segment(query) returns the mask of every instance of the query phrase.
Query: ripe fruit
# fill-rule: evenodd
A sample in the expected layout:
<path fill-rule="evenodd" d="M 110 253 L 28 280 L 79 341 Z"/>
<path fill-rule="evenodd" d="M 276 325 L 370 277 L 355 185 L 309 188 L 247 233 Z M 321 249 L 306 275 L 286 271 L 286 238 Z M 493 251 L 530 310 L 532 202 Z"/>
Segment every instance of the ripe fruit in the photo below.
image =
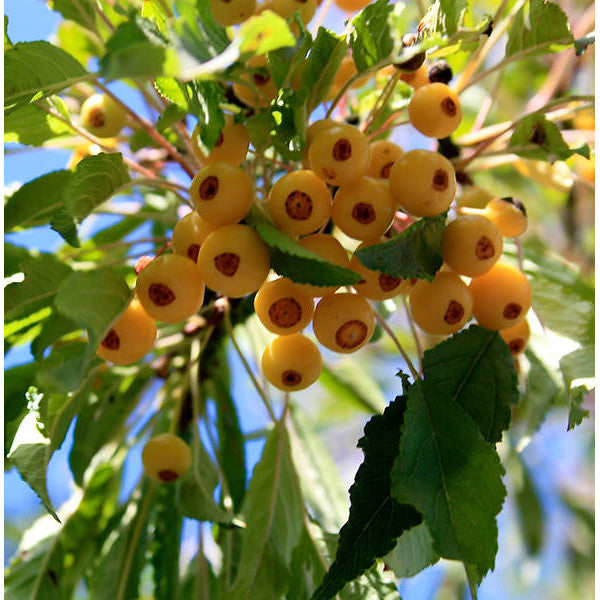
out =
<path fill-rule="evenodd" d="M 265 55 L 255 55 L 248 60 L 247 65 L 251 71 L 240 75 L 241 82 L 237 82 L 233 83 L 233 90 L 236 96 L 243 102 L 249 106 L 254 107 L 267 107 L 276 96 L 278 91 L 271 78 L 267 66 Z M 215 0 L 221 2 L 225 0 Z"/>
<path fill-rule="evenodd" d="M 363 297 L 350 293 L 340 293 L 325 296 L 319 301 L 316 307 L 313 319 L 313 328 L 315 335 L 320 343 L 331 350 L 341 353 L 351 353 L 356 351 L 369 341 L 374 331 L 374 314 L 369 304 Z"/>
<path fill-rule="evenodd" d="M 411 287 L 411 281 L 408 279 L 404 279 L 385 274 L 379 271 L 371 269 L 363 265 L 355 254 L 350 261 L 350 268 L 360 274 L 363 278 L 361 282 L 353 285 L 358 294 L 373 300 L 383 300 L 395 297 L 400 294 L 407 294 Z M 385 240 L 378 240 L 374 242 L 365 242 L 358 246 L 357 251 L 368 246 L 379 243 Z"/>
<path fill-rule="evenodd" d="M 355 12 L 361 10 L 369 4 L 370 0 L 334 0 L 336 5 L 343 10 L 350 12 Z"/>
<path fill-rule="evenodd" d="M 314 305 L 313 298 L 303 293 L 297 285 L 285 278 L 279 278 L 262 284 L 254 299 L 254 306 L 256 314 L 265 327 L 271 332 L 282 335 L 286 335 L 299 332 L 311 322 L 314 311 Z"/>
<path fill-rule="evenodd" d="M 486 217 L 479 215 L 462 215 L 447 224 L 442 235 L 441 246 L 443 260 L 451 269 L 462 275 L 473 277 L 481 275 L 489 270 L 501 256 L 503 245 L 502 235 L 499 229 Z"/>
<path fill-rule="evenodd" d="M 486 190 L 476 185 L 466 186 L 462 186 L 461 193 L 456 199 L 456 203 L 457 207 L 475 208 L 483 209 L 494 196 Z M 472 213 L 476 215 L 481 213 Z M 465 213 L 470 215 L 470 212 Z"/>
<path fill-rule="evenodd" d="M 256 7 L 256 0 L 209 0 L 211 13 L 217 23 L 225 27 L 242 23 L 252 16 Z"/>
<path fill-rule="evenodd" d="M 253 198 L 253 183 L 249 175 L 242 169 L 223 162 L 215 162 L 204 167 L 196 173 L 190 187 L 190 197 L 200 217 L 211 226 L 216 227 L 237 222 L 247 214 L 252 204 Z"/>
<path fill-rule="evenodd" d="M 197 265 L 186 257 L 175 254 L 158 256 L 139 273 L 136 283 L 136 294 L 145 311 L 156 320 L 168 323 L 176 323 L 196 313 L 202 304 L 204 299 L 205 285 Z"/>
<path fill-rule="evenodd" d="M 356 66 L 351 55 L 348 55 L 343 58 L 327 96 L 328 100 L 333 100 L 349 80 L 357 74 Z M 358 78 L 351 84 L 350 88 L 358 88 L 364 85 L 368 82 L 369 78 L 368 76 L 363 76 Z"/>
<path fill-rule="evenodd" d="M 516 356 L 524 351 L 527 345 L 530 335 L 530 329 L 527 320 L 522 320 L 519 324 L 499 331 L 501 336 L 508 345 L 511 355 Z"/>
<path fill-rule="evenodd" d="M 525 318 L 527 312 L 531 306 L 532 294 L 530 285 L 526 277 L 519 269 L 504 263 L 496 263 L 491 270 L 481 276 L 472 279 L 470 286 L 474 304 L 473 309 L 473 315 L 480 324 L 488 329 L 499 330 L 514 326 Z"/>
<path fill-rule="evenodd" d="M 390 189 L 395 200 L 405 212 L 418 217 L 439 215 L 449 207 L 454 197 L 456 189 L 456 177 L 452 164 L 444 157 L 438 153 L 424 150 L 412 150 L 399 157 L 391 168 L 389 182 Z"/>
<path fill-rule="evenodd" d="M 302 235 L 316 231 L 329 220 L 331 209 L 331 194 L 326 184 L 311 171 L 307 170 L 301 170 L 288 173 L 279 179 L 272 188 L 268 197 L 268 208 L 272 219 L 279 229 L 290 235 Z"/>
<path fill-rule="evenodd" d="M 511 197 L 506 197 L 502 198 L 494 198 L 485 206 L 485 216 L 497 225 L 503 236 L 508 237 L 517 237 L 526 231 L 527 227 L 527 215 L 524 205 L 519 201 Z"/>
<path fill-rule="evenodd" d="M 462 113 L 460 103 L 457 95 L 450 87 L 443 83 L 436 82 L 425 85 L 415 91 L 410 101 L 408 109 L 410 122 L 416 129 L 427 137 L 440 138 L 446 138 L 457 129 L 462 119 Z"/>
<path fill-rule="evenodd" d="M 471 317 L 473 308 L 473 301 L 469 288 L 462 280 L 459 275 L 451 271 L 439 271 L 432 282 L 420 280 L 412 287 L 409 297 L 410 311 L 415 322 L 425 332 L 437 335 L 448 335 L 460 330 Z"/>
<path fill-rule="evenodd" d="M 403 154 L 402 148 L 398 145 L 387 140 L 378 140 L 371 143 L 371 160 L 368 168 L 367 175 L 373 178 L 389 179 L 391 168 L 396 160 Z"/>
<path fill-rule="evenodd" d="M 318 120 L 309 125 L 306 130 L 306 145 L 303 152 L 302 162 L 305 168 L 309 168 L 309 163 L 308 152 L 311 144 L 316 134 L 323 130 L 331 128 L 331 127 L 340 125 L 341 123 L 332 119 L 327 118 Z"/>
<path fill-rule="evenodd" d="M 187 443 L 176 435 L 169 433 L 164 433 L 151 438 L 146 444 L 142 452 L 142 463 L 146 474 L 155 481 L 163 483 L 176 481 L 186 474 L 192 463 L 192 458 L 191 451 Z"/>
<path fill-rule="evenodd" d="M 152 350 L 156 339 L 157 330 L 155 321 L 144 310 L 138 300 L 134 298 L 121 315 L 113 324 L 103 339 L 96 352 L 99 357 L 118 365 L 128 365 L 140 359 Z"/>
<path fill-rule="evenodd" d="M 101 94 L 94 94 L 85 100 L 81 107 L 81 123 L 84 128 L 95 136 L 102 138 L 108 138 L 116 136 L 127 123 L 127 115 L 123 108 L 109 96 Z"/>
<path fill-rule="evenodd" d="M 196 263 L 200 247 L 207 236 L 214 228 L 209 225 L 200 217 L 196 211 L 192 211 L 180 219 L 174 227 L 172 238 L 172 247 L 174 253 L 182 256 L 186 256 Z"/>
<path fill-rule="evenodd" d="M 306 25 L 313 18 L 317 8 L 317 0 L 273 0 L 273 11 L 277 14 L 287 19 L 293 16 L 296 11 L 300 11 L 301 13 L 302 22 Z"/>
<path fill-rule="evenodd" d="M 331 211 L 332 219 L 336 226 L 347 235 L 355 239 L 364 240 L 372 240 L 380 238 L 390 226 L 393 220 L 395 212 L 395 204 L 388 186 L 386 182 L 368 177 L 364 177 L 353 184 L 341 185 L 335 195 Z"/>
<path fill-rule="evenodd" d="M 340 125 L 322 130 L 316 134 L 309 148 L 309 160 L 311 168 L 319 178 L 333 185 L 340 185 L 353 183 L 366 174 L 370 160 L 370 147 L 368 138 L 355 127 L 345 124 Z"/>
<path fill-rule="evenodd" d="M 301 246 L 313 252 L 323 259 L 344 268 L 349 268 L 349 261 L 347 253 L 338 240 L 330 234 L 321 233 L 317 233 L 301 238 L 298 242 Z M 319 286 L 307 284 L 296 284 L 302 292 L 312 297 L 321 297 L 325 295 L 333 294 L 340 286 Z"/>
<path fill-rule="evenodd" d="M 308 338 L 300 334 L 293 334 L 276 337 L 266 348 L 262 355 L 261 364 L 262 370 L 267 380 L 276 387 L 284 391 L 291 391 L 304 389 L 316 381 L 320 374 L 322 366 L 321 354 L 317 346 Z"/>
<path fill-rule="evenodd" d="M 428 71 L 426 66 L 424 63 L 420 68 L 415 71 L 407 72 L 401 74 L 400 79 L 408 84 L 416 90 L 421 88 L 421 87 L 430 83 L 428 75 Z"/>
<path fill-rule="evenodd" d="M 216 292 L 224 294 L 230 297 L 240 297 L 258 290 L 266 278 L 270 268 L 269 252 L 267 247 L 254 230 L 249 226 L 237 224 L 231 224 L 215 230 L 208 235 L 200 249 L 198 263 L 207 285 Z"/>
<path fill-rule="evenodd" d="M 225 124 L 215 145 L 208 155 L 203 152 L 198 143 L 200 131 L 199 123 L 195 128 L 192 135 L 192 144 L 196 155 L 202 164 L 210 164 L 219 161 L 228 163 L 234 166 L 239 166 L 245 160 L 249 145 L 249 135 L 244 123 L 235 123 L 232 115 L 225 115 Z"/>

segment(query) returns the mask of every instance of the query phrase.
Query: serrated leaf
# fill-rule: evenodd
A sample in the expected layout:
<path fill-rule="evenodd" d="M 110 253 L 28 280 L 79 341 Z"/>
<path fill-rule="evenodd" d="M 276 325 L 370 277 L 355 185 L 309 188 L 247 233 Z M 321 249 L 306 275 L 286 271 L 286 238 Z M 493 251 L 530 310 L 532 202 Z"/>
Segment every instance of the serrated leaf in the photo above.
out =
<path fill-rule="evenodd" d="M 465 19 L 465 14 L 468 10 L 470 4 L 465 0 L 438 0 L 429 8 L 429 14 L 432 15 L 433 29 L 436 32 L 441 32 L 446 35 L 450 36 L 455 34 Z"/>
<path fill-rule="evenodd" d="M 119 188 L 130 180 L 129 173 L 123 162 L 121 153 L 102 153 L 87 157 L 78 163 L 76 170 L 65 189 L 64 200 L 67 212 L 80 222 L 86 217 L 98 206 L 110 198 Z"/>
<path fill-rule="evenodd" d="M 360 275 L 353 271 L 325 261 L 312 252 L 304 248 L 274 226 L 268 222 L 259 218 L 251 218 L 250 223 L 256 230 L 263 241 L 269 246 L 271 258 L 271 267 L 280 275 L 287 277 L 296 282 L 321 286 L 336 285 L 351 285 L 360 281 Z"/>
<path fill-rule="evenodd" d="M 251 52 L 255 54 L 263 54 L 283 47 L 295 45 L 296 40 L 284 18 L 275 13 L 270 10 L 266 10 L 257 15 L 253 16 L 246 20 L 240 27 L 238 33 L 237 42 L 242 53 Z"/>
<path fill-rule="evenodd" d="M 189 102 L 188 84 L 181 83 L 174 78 L 168 77 L 157 77 L 154 81 L 154 86 L 160 95 L 174 104 L 181 109 L 187 111 Z"/>
<path fill-rule="evenodd" d="M 312 38 L 308 32 L 302 31 L 298 37 L 294 46 L 288 46 L 269 52 L 267 57 L 268 61 L 269 72 L 274 83 L 277 88 L 283 88 L 285 84 L 291 82 L 297 74 L 303 67 L 307 55 L 312 45 Z"/>
<path fill-rule="evenodd" d="M 517 377 L 513 360 L 506 344 L 497 331 L 491 331 L 477 325 L 472 325 L 468 329 L 454 335 L 425 353 L 423 361 L 424 376 L 432 390 L 439 386 L 454 401 L 458 402 L 478 426 L 484 438 L 491 443 L 500 441 L 503 431 L 509 428 L 511 413 L 511 406 L 518 403 Z"/>
<path fill-rule="evenodd" d="M 4 128 L 4 140 L 6 143 L 13 142 L 36 147 L 42 146 L 47 141 L 64 135 L 73 134 L 72 129 L 67 125 L 43 110 L 38 106 L 34 104 L 28 104 L 12 111 L 5 115 Z"/>
<path fill-rule="evenodd" d="M 279 598 L 286 592 L 290 576 L 292 553 L 299 542 L 303 527 L 302 500 L 299 496 L 294 479 L 294 469 L 286 433 L 282 423 L 278 423 L 268 436 L 261 459 L 255 468 L 244 503 L 242 512 L 247 524 L 242 536 L 242 546 L 236 579 L 226 595 L 229 600 L 250 600 L 256 598 Z"/>
<path fill-rule="evenodd" d="M 194 86 L 194 93 L 190 106 L 194 113 L 198 116 L 199 134 L 200 139 L 206 150 L 209 151 L 213 149 L 224 126 L 224 115 L 220 105 L 225 99 L 223 90 L 216 82 L 206 81 L 199 81 Z"/>
<path fill-rule="evenodd" d="M 441 238 L 445 225 L 446 213 L 436 217 L 430 218 L 426 217 L 414 223 L 399 235 L 388 241 L 363 248 L 357 251 L 355 255 L 366 267 L 380 271 L 389 275 L 406 279 L 417 278 L 432 281 L 442 264 L 441 245 Z"/>
<path fill-rule="evenodd" d="M 444 558 L 459 560 L 476 565 L 480 577 L 493 568 L 497 549 L 497 526 L 495 518 L 501 509 L 506 492 L 501 480 L 504 470 L 492 444 L 484 440 L 478 427 L 459 404 L 453 400 L 447 390 L 439 385 L 432 385 L 425 373 L 425 378 L 405 388 L 407 404 L 398 455 L 391 472 L 391 494 L 398 502 L 409 503 L 421 512 L 434 541 L 434 549 Z"/>
<path fill-rule="evenodd" d="M 356 68 L 359 73 L 367 70 L 383 60 L 391 56 L 394 49 L 394 41 L 392 37 L 392 32 L 388 23 L 388 18 L 394 7 L 385 0 L 379 0 L 367 5 L 352 21 L 352 28 L 349 33 L 349 43 L 352 49 L 352 55 Z"/>
<path fill-rule="evenodd" d="M 390 567 L 399 579 L 413 577 L 424 569 L 438 561 L 440 557 L 433 547 L 433 540 L 426 523 L 424 522 L 402 533 L 399 538 L 395 547 L 390 554 L 385 557 L 385 563 Z"/>
<path fill-rule="evenodd" d="M 348 521 L 341 529 L 336 557 L 323 581 L 313 595 L 311 600 L 329 600 L 346 584 L 372 566 L 376 558 L 384 556 L 392 550 L 400 534 L 421 522 L 421 515 L 411 506 L 396 501 L 390 494 L 390 470 L 395 461 L 406 409 L 406 399 L 399 395 L 385 410 L 383 414 L 372 417 L 365 427 L 365 434 L 359 441 L 358 445 L 363 450 L 365 457 L 356 475 L 354 483 L 350 489 L 351 506 Z"/>
<path fill-rule="evenodd" d="M 325 99 L 341 63 L 347 51 L 347 46 L 344 39 L 324 28 L 320 27 L 302 71 L 302 89 L 308 90 L 307 109 L 308 114 Z"/>
<path fill-rule="evenodd" d="M 518 12 L 508 33 L 508 39 L 505 52 L 506 57 L 527 50 L 529 55 L 558 51 L 573 43 L 573 38 L 567 16 L 557 3 L 541 0 L 529 0 Z"/>
<path fill-rule="evenodd" d="M 67 87 L 91 77 L 78 61 L 65 51 L 45 41 L 19 42 L 4 53 L 4 88 L 5 92 L 4 101 L 5 109 L 13 109 L 19 106 L 27 104 L 34 99 L 39 99 L 58 92 Z"/>
<path fill-rule="evenodd" d="M 214 501 L 214 492 L 219 480 L 219 475 L 217 469 L 210 456 L 204 447 L 195 426 L 191 443 L 192 457 L 192 467 L 179 483 L 177 494 L 177 505 L 179 510 L 184 516 L 202 521 L 209 521 L 223 523 L 227 523 L 231 521 L 230 515 Z"/>
<path fill-rule="evenodd" d="M 542 113 L 532 113 L 521 120 L 515 129 L 509 141 L 509 146 L 516 154 L 528 158 L 540 160 L 565 160 L 574 154 L 578 154 L 589 159 L 590 151 L 587 145 L 576 148 L 570 148 L 563 138 L 556 124 L 548 121 Z"/>

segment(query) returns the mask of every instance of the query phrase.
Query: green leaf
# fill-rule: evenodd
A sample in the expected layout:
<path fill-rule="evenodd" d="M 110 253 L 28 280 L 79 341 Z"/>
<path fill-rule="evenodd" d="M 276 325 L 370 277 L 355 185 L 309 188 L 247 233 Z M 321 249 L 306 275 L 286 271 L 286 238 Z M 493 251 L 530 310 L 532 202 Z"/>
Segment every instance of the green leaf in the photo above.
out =
<path fill-rule="evenodd" d="M 8 454 L 15 435 L 22 421 L 28 413 L 27 406 L 28 401 L 26 395 L 29 388 L 33 382 L 37 368 L 36 364 L 32 362 L 26 364 L 13 367 L 5 370 L 4 375 L 4 456 Z"/>
<path fill-rule="evenodd" d="M 594 387 L 595 367 L 595 345 L 586 345 L 564 356 L 560 360 L 560 366 L 563 376 L 568 394 L 569 402 L 569 412 L 568 429 L 570 430 L 581 423 L 583 419 L 589 416 L 589 411 L 581 407 L 584 398 L 584 394 Z M 573 384 L 577 380 L 583 380 L 583 383 L 574 387 Z"/>
<path fill-rule="evenodd" d="M 73 272 L 69 267 L 55 258 L 52 254 L 41 253 L 36 256 L 31 256 L 18 263 L 18 272 L 23 273 L 23 280 L 9 284 L 5 289 L 4 301 L 5 319 L 15 319 L 22 315 L 29 314 L 52 303 L 54 296 L 62 281 Z"/>
<path fill-rule="evenodd" d="M 4 49 L 6 50 L 13 46 L 13 45 L 8 35 L 8 24 L 9 20 L 7 15 L 4 15 Z"/>
<path fill-rule="evenodd" d="M 302 71 L 302 88 L 308 92 L 307 107 L 307 114 L 311 113 L 313 109 L 325 99 L 347 50 L 345 39 L 320 26 L 318 32 Z"/>
<path fill-rule="evenodd" d="M 390 14 L 395 7 L 386 0 L 375 0 L 377 1 L 367 5 L 352 21 L 352 28 L 349 34 L 349 42 L 352 49 L 352 56 L 358 72 L 360 73 L 369 69 L 378 63 L 391 56 L 394 49 L 394 42 L 388 20 Z"/>
<path fill-rule="evenodd" d="M 189 104 L 190 96 L 188 88 L 189 84 L 185 84 L 176 80 L 175 78 L 167 77 L 157 77 L 154 81 L 154 86 L 160 95 L 174 104 L 182 110 L 187 111 L 189 108 Z"/>
<path fill-rule="evenodd" d="M 312 252 L 304 248 L 267 221 L 259 218 L 252 218 L 248 221 L 256 230 L 263 241 L 269 246 L 271 257 L 271 267 L 280 275 L 287 277 L 296 282 L 321 286 L 336 285 L 351 285 L 360 281 L 360 275 L 353 271 L 325 261 Z"/>
<path fill-rule="evenodd" d="M 159 116 L 156 127 L 159 132 L 163 134 L 176 123 L 183 120 L 187 114 L 186 112 L 182 110 L 175 104 L 169 104 L 165 109 L 162 115 Z"/>
<path fill-rule="evenodd" d="M 101 153 L 97 155 L 87 157 L 79 162 L 74 173 L 65 190 L 64 200 L 68 213 L 80 222 L 89 215 L 95 208 L 110 198 L 120 187 L 130 181 L 128 171 L 123 162 L 121 153 Z"/>
<path fill-rule="evenodd" d="M 89 30 L 71 21 L 64 21 L 59 24 L 57 33 L 58 45 L 64 50 L 70 54 L 83 65 L 86 66 L 91 57 L 98 57 L 102 55 L 104 50 L 97 37 Z"/>
<path fill-rule="evenodd" d="M 219 475 L 217 469 L 210 456 L 204 447 L 198 433 L 197 427 L 194 427 L 191 444 L 192 454 L 192 467 L 179 483 L 177 497 L 177 505 L 179 510 L 184 516 L 202 521 L 209 521 L 221 523 L 229 523 L 231 519 L 230 515 L 214 501 L 214 495 L 215 489 L 219 481 Z"/>
<path fill-rule="evenodd" d="M 329 600 L 348 582 L 353 580 L 374 564 L 376 558 L 384 556 L 391 551 L 401 533 L 420 523 L 422 519 L 420 514 L 410 505 L 397 502 L 390 494 L 390 471 L 396 458 L 406 409 L 406 399 L 399 395 L 385 410 L 383 414 L 372 417 L 365 427 L 365 434 L 359 441 L 358 445 L 363 450 L 365 457 L 357 472 L 354 483 L 350 489 L 350 514 L 347 522 L 341 529 L 336 557 L 324 579 L 312 597 L 313 600 Z"/>
<path fill-rule="evenodd" d="M 537 112 L 524 117 L 516 127 L 510 139 L 509 144 L 515 154 L 528 158 L 553 162 L 555 160 L 565 160 L 574 154 L 578 154 L 589 159 L 590 153 L 589 147 L 585 144 L 577 148 L 570 148 L 563 138 L 556 124 L 548 121 L 542 113 Z"/>
<path fill-rule="evenodd" d="M 557 3 L 541 0 L 529 0 L 518 12 L 508 33 L 508 39 L 505 51 L 507 57 L 519 52 L 527 51 L 528 55 L 533 55 L 559 51 L 572 44 L 574 40 L 570 28 L 567 16 Z"/>
<path fill-rule="evenodd" d="M 30 103 L 34 98 L 39 99 L 58 92 L 71 85 L 91 77 L 77 60 L 63 50 L 45 41 L 19 42 L 4 53 L 4 86 L 5 94 L 4 99 L 5 109 L 11 109 Z"/>
<path fill-rule="evenodd" d="M 469 9 L 469 3 L 465 0 L 437 0 L 429 9 L 426 19 L 433 23 L 433 31 L 442 33 L 448 36 L 455 34 L 463 25 Z"/>
<path fill-rule="evenodd" d="M 11 142 L 15 142 L 36 147 L 42 146 L 47 141 L 65 135 L 74 133 L 70 127 L 46 112 L 38 106 L 34 104 L 28 104 L 10 112 L 5 116 L 4 129 L 4 140 L 6 143 Z"/>
<path fill-rule="evenodd" d="M 440 557 L 433 547 L 433 540 L 426 523 L 424 522 L 402 533 L 395 547 L 390 554 L 385 557 L 385 563 L 390 566 L 397 578 L 408 578 L 414 576 L 429 566 L 436 563 Z"/>
<path fill-rule="evenodd" d="M 68 318 L 53 312 L 44 322 L 40 332 L 33 341 L 31 345 L 31 351 L 34 357 L 38 361 L 42 359 L 44 351 L 52 344 L 63 336 L 79 329 L 77 325 L 72 320 Z"/>
<path fill-rule="evenodd" d="M 302 31 L 295 42 L 295 46 L 288 46 L 277 49 L 268 53 L 268 60 L 269 72 L 275 85 L 279 88 L 284 88 L 286 84 L 292 81 L 298 72 L 302 70 L 307 55 L 312 45 L 312 38 L 308 32 Z"/>
<path fill-rule="evenodd" d="M 263 54 L 284 47 L 291 47 L 296 44 L 296 40 L 284 18 L 276 14 L 270 10 L 266 10 L 257 15 L 253 16 L 241 24 L 236 40 L 242 53 L 251 52 L 255 54 Z"/>
<path fill-rule="evenodd" d="M 220 105 L 225 99 L 223 90 L 216 82 L 206 81 L 200 81 L 195 84 L 195 93 L 191 104 L 192 110 L 197 114 L 200 134 L 200 139 L 206 150 L 209 151 L 213 149 L 219 137 L 224 125 L 224 115 Z"/>
<path fill-rule="evenodd" d="M 96 30 L 96 12 L 92 0 L 51 0 L 50 4 L 50 8 L 60 13 L 64 19 L 73 21 L 84 27 L 93 31 Z"/>
<path fill-rule="evenodd" d="M 500 512 L 506 492 L 501 480 L 504 470 L 492 444 L 484 440 L 478 427 L 459 404 L 453 400 L 444 386 L 430 384 L 428 377 L 434 375 L 433 367 L 423 380 L 406 387 L 407 407 L 399 448 L 399 453 L 391 472 L 392 495 L 398 502 L 411 504 L 422 514 L 434 541 L 434 548 L 442 557 L 475 564 L 480 577 L 493 567 L 497 548 L 497 527 L 495 517 Z"/>
<path fill-rule="evenodd" d="M 441 247 L 441 238 L 445 225 L 446 213 L 435 217 L 421 219 L 413 224 L 400 234 L 388 241 L 361 249 L 356 252 L 357 257 L 366 267 L 380 271 L 389 275 L 406 279 L 414 278 L 425 279 L 432 281 L 442 264 Z"/>
<path fill-rule="evenodd" d="M 99 359 L 93 359 L 88 353 L 88 343 L 80 341 L 71 341 L 53 349 L 49 356 L 41 361 L 36 377 L 37 384 L 46 392 L 55 392 L 59 394 L 67 394 L 80 388 L 82 383 L 88 376 L 91 369 L 97 367 L 100 363 Z"/>
<path fill-rule="evenodd" d="M 243 531 L 241 554 L 236 578 L 226 597 L 230 600 L 248 600 L 256 598 L 278 598 L 284 595 L 291 574 L 293 550 L 299 543 L 303 527 L 303 517 L 302 500 L 299 496 L 294 479 L 294 470 L 287 437 L 283 423 L 278 423 L 267 438 L 261 459 L 255 468 L 243 506 L 243 514 L 248 527 Z"/>
<path fill-rule="evenodd" d="M 509 428 L 511 413 L 511 406 L 518 403 L 517 377 L 513 360 L 507 346 L 497 331 L 491 331 L 473 324 L 468 329 L 454 335 L 445 341 L 433 347 L 425 353 L 423 363 L 424 375 L 431 389 L 438 387 L 444 390 L 452 400 L 458 402 L 478 426 L 484 438 L 491 443 L 500 441 L 503 431 Z"/>

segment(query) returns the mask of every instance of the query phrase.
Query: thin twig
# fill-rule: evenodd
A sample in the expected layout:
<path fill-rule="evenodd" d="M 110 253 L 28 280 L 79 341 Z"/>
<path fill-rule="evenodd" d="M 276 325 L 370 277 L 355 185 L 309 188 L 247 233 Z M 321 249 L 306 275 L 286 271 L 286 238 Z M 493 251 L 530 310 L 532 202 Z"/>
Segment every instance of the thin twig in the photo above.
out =
<path fill-rule="evenodd" d="M 413 318 L 408 306 L 408 304 L 404 295 L 401 296 L 402 301 L 413 337 L 415 342 L 417 353 L 419 365 L 419 373 L 422 374 L 423 372 L 423 350 L 421 342 L 417 332 Z"/>

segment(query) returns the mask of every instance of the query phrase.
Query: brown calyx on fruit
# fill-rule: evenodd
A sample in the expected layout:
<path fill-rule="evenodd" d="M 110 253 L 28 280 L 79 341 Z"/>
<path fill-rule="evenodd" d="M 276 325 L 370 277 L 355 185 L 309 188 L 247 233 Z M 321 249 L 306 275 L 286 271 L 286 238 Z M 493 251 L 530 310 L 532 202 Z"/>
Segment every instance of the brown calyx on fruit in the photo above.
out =
<path fill-rule="evenodd" d="M 281 298 L 272 303 L 268 311 L 269 317 L 273 323 L 279 327 L 288 328 L 297 324 L 302 319 L 302 307 L 297 301 L 297 300 L 291 297 L 284 297 L 286 298 Z"/>
<path fill-rule="evenodd" d="M 215 144 L 215 147 L 221 146 L 224 140 L 224 139 L 222 131 L 221 131 L 217 140 Z"/>
<path fill-rule="evenodd" d="M 214 263 L 217 270 L 223 274 L 229 277 L 235 275 L 238 269 L 240 262 L 240 258 L 237 254 L 229 252 L 225 252 L 218 255 L 214 258 Z"/>
<path fill-rule="evenodd" d="M 451 300 L 449 303 L 443 318 L 444 322 L 450 325 L 454 325 L 460 322 L 464 316 L 465 312 L 463 307 L 458 301 Z"/>
<path fill-rule="evenodd" d="M 441 101 L 440 106 L 443 113 L 450 117 L 454 117 L 457 114 L 458 108 L 456 104 L 452 98 L 446 97 Z"/>
<path fill-rule="evenodd" d="M 509 303 L 505 305 L 503 312 L 503 317 L 507 319 L 516 319 L 521 314 L 522 310 L 522 306 L 517 303 Z"/>
<path fill-rule="evenodd" d="M 516 355 L 520 353 L 523 349 L 525 347 L 525 343 L 524 339 L 520 338 L 516 338 L 511 340 L 508 345 L 511 355 Z"/>
<path fill-rule="evenodd" d="M 308 219 L 311 215 L 313 211 L 313 205 L 311 197 L 304 192 L 297 190 L 290 193 L 287 197 L 285 203 L 285 208 L 286 212 L 290 218 L 299 221 Z"/>
<path fill-rule="evenodd" d="M 168 469 L 164 469 L 164 470 L 159 471 L 158 476 L 163 482 L 170 482 L 176 480 L 179 476 L 177 472 Z"/>
<path fill-rule="evenodd" d="M 364 341 L 367 335 L 368 329 L 367 325 L 361 320 L 353 319 L 355 320 L 349 320 L 339 327 L 335 334 L 335 338 L 337 343 L 341 348 L 350 349 L 357 347 Z"/>
<path fill-rule="evenodd" d="M 393 161 L 388 163 L 387 163 L 381 168 L 380 173 L 380 178 L 389 179 L 391 169 L 394 163 Z"/>
<path fill-rule="evenodd" d="M 219 181 L 218 177 L 212 175 L 205 178 L 200 184 L 198 192 L 200 199 L 207 201 L 214 199 L 218 192 L 219 188 Z"/>
<path fill-rule="evenodd" d="M 287 369 L 282 373 L 281 377 L 282 383 L 286 386 L 292 387 L 293 386 L 297 386 L 302 381 L 302 377 L 300 373 L 292 369 Z"/>
<path fill-rule="evenodd" d="M 492 258 L 495 254 L 495 248 L 493 242 L 486 236 L 481 236 L 477 242 L 475 249 L 475 254 L 478 259 L 482 260 L 486 260 Z"/>
<path fill-rule="evenodd" d="M 328 179 L 334 179 L 336 176 L 336 172 L 332 169 L 323 166 L 322 171 L 323 175 Z"/>
<path fill-rule="evenodd" d="M 402 282 L 402 278 L 396 277 L 382 273 L 381 273 L 378 280 L 379 282 L 379 286 L 384 292 L 388 292 L 393 290 L 397 288 Z"/>
<path fill-rule="evenodd" d="M 193 244 L 195 243 L 188 245 L 187 252 L 187 256 L 192 260 L 197 263 L 200 248 L 200 244 Z"/>
<path fill-rule="evenodd" d="M 352 146 L 349 140 L 345 138 L 341 138 L 335 142 L 332 151 L 332 157 L 337 161 L 346 161 L 351 157 L 352 153 Z"/>
<path fill-rule="evenodd" d="M 375 220 L 376 216 L 375 210 L 371 204 L 362 202 L 360 202 L 353 206 L 351 215 L 354 220 L 360 223 L 365 225 L 369 224 Z"/>
<path fill-rule="evenodd" d="M 102 127 L 105 123 L 105 118 L 104 109 L 101 107 L 95 107 L 89 111 L 88 116 L 91 126 L 96 127 Z"/>
<path fill-rule="evenodd" d="M 115 330 L 111 328 L 102 341 L 101 344 L 103 347 L 109 350 L 118 350 L 120 347 L 120 339 L 118 335 Z"/>
<path fill-rule="evenodd" d="M 269 75 L 265 73 L 258 72 L 253 74 L 253 78 L 254 82 L 256 85 L 261 87 L 267 84 L 270 79 Z"/>
<path fill-rule="evenodd" d="M 449 184 L 449 177 L 446 171 L 442 169 L 437 169 L 434 173 L 432 179 L 432 187 L 437 191 L 442 191 L 446 190 Z"/>
<path fill-rule="evenodd" d="M 162 283 L 152 283 L 149 287 L 148 291 L 148 295 L 151 301 L 155 304 L 159 306 L 166 306 L 170 304 L 175 301 L 176 297 L 174 293 L 171 288 L 166 285 Z"/>

